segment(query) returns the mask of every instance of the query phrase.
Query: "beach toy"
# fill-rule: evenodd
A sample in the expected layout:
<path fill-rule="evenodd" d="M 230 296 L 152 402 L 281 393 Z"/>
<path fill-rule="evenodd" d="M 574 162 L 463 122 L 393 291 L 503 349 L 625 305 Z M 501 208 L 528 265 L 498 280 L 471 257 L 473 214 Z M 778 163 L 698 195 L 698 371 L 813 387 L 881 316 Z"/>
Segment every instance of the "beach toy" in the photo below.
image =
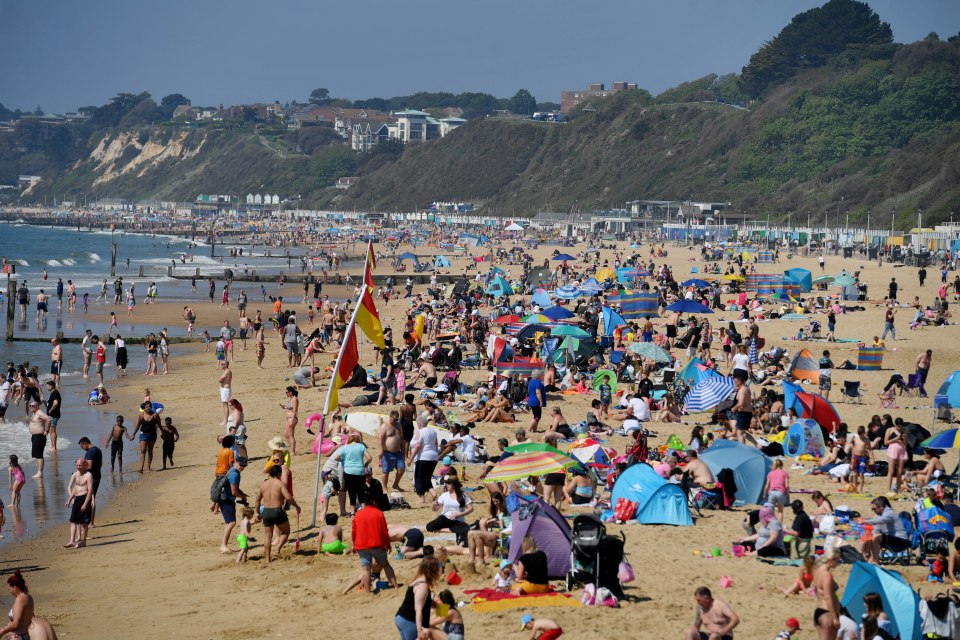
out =
<path fill-rule="evenodd" d="M 154 413 L 159 413 L 163 411 L 164 409 L 164 405 L 160 403 L 154 402 L 153 401 L 152 406 Z"/>
<path fill-rule="evenodd" d="M 711 552 L 713 557 L 720 557 L 722 554 L 722 550 L 718 547 L 714 547 Z"/>
<path fill-rule="evenodd" d="M 733 545 L 732 552 L 735 557 L 740 558 L 745 555 L 745 547 L 741 545 Z"/>
<path fill-rule="evenodd" d="M 317 413 L 313 413 L 308 416 L 304 423 L 305 428 L 309 431 L 312 431 L 314 423 L 318 423 L 322 424 L 323 418 L 321 414 Z"/>
<path fill-rule="evenodd" d="M 724 589 L 732 587 L 734 583 L 733 579 L 727 576 L 722 576 L 719 580 L 719 585 Z"/>
<path fill-rule="evenodd" d="M 462 583 L 462 579 L 456 571 L 457 570 L 451 570 L 446 577 L 447 584 L 452 586 L 456 586 Z"/>

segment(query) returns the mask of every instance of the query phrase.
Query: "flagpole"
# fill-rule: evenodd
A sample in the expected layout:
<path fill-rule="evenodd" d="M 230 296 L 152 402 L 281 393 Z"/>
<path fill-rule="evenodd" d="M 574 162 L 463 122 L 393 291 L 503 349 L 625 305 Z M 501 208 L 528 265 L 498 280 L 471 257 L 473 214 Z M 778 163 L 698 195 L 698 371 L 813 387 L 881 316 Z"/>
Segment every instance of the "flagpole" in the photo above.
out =
<path fill-rule="evenodd" d="M 337 407 L 330 408 L 330 404 L 333 387 L 342 359 L 347 341 L 347 337 L 355 328 L 356 319 L 360 308 L 360 302 L 364 294 L 369 292 L 364 289 L 367 285 L 364 279 L 362 283 L 361 292 L 357 299 L 355 307 L 349 323 L 343 334 L 343 339 L 332 373 L 322 413 L 323 419 L 323 429 L 325 429 L 327 416 Z M 320 489 L 321 467 L 321 450 L 318 446 L 315 479 L 315 494 L 313 506 L 313 513 L 311 527 L 315 527 L 317 523 L 318 503 Z M 368 244 L 367 265 L 369 262 L 370 250 L 372 243 Z M 358 360 L 360 356 L 360 342 L 357 338 Z M 321 429 L 320 444 L 322 446 L 322 436 L 323 432 Z"/>

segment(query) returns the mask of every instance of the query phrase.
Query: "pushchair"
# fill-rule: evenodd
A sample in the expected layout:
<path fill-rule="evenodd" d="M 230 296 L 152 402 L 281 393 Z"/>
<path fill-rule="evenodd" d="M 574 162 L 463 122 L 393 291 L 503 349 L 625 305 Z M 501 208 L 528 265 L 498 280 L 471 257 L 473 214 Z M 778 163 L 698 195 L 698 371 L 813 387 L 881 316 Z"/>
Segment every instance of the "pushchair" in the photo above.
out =
<path fill-rule="evenodd" d="M 950 556 L 950 542 L 954 540 L 954 535 L 951 518 L 946 512 L 936 506 L 932 506 L 915 513 L 915 534 L 918 544 L 917 548 L 918 562 L 922 564 L 930 557 L 935 556 L 941 551 Z"/>
<path fill-rule="evenodd" d="M 579 515 L 574 518 L 572 529 L 571 556 L 570 569 L 566 578 L 567 591 L 571 591 L 575 583 L 586 584 L 591 583 L 595 584 L 599 583 L 600 555 L 600 544 L 606 533 L 605 525 L 592 515 Z"/>

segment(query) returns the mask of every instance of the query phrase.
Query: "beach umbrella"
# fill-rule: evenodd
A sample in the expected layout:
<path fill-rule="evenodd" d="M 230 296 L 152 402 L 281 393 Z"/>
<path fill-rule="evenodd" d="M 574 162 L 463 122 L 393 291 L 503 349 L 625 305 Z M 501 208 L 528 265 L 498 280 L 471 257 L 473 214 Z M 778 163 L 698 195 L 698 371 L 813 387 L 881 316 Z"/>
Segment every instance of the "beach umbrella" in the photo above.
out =
<path fill-rule="evenodd" d="M 563 456 L 567 455 L 564 452 L 548 444 L 539 442 L 525 442 L 509 446 L 504 451 L 515 454 L 519 453 L 542 452 L 547 452 Z"/>
<path fill-rule="evenodd" d="M 577 326 L 567 325 L 559 325 L 561 326 L 556 326 L 551 329 L 551 336 L 561 336 L 577 338 L 589 338 L 590 334 Z"/>
<path fill-rule="evenodd" d="M 695 301 L 689 300 L 680 300 L 666 307 L 666 310 L 679 313 L 700 313 L 711 314 L 714 312 L 708 307 Z"/>
<path fill-rule="evenodd" d="M 557 321 L 575 317 L 575 314 L 563 307 L 557 306 L 553 306 L 543 310 L 542 314 L 552 320 Z"/>
<path fill-rule="evenodd" d="M 699 288 L 705 288 L 711 286 L 710 282 L 697 278 L 693 278 L 685 281 L 681 283 L 681 287 L 687 287 L 691 286 Z"/>
<path fill-rule="evenodd" d="M 594 295 L 604 291 L 604 287 L 594 278 L 589 278 L 580 286 L 579 291 L 583 294 Z"/>
<path fill-rule="evenodd" d="M 514 222 L 509 225 L 504 229 L 507 231 L 523 231 L 523 227 L 518 224 Z"/>
<path fill-rule="evenodd" d="M 530 323 L 550 323 L 552 319 L 542 314 L 531 314 L 521 317 L 520 319 L 521 322 Z"/>
<path fill-rule="evenodd" d="M 509 314 L 498 317 L 494 320 L 494 324 L 503 325 L 520 322 L 521 320 L 520 316 L 513 314 Z"/>
<path fill-rule="evenodd" d="M 831 284 L 834 280 L 834 276 L 826 275 L 822 275 L 812 280 L 812 284 Z"/>
<path fill-rule="evenodd" d="M 787 301 L 796 302 L 796 299 L 787 294 L 783 293 L 777 293 L 769 296 L 769 300 Z"/>
<path fill-rule="evenodd" d="M 567 300 L 575 299 L 581 295 L 581 290 L 572 285 L 565 285 L 554 290 L 554 294 L 559 298 Z"/>
<path fill-rule="evenodd" d="M 672 356 L 666 350 L 651 342 L 631 342 L 627 349 L 643 358 L 655 361 L 661 363 L 669 363 L 673 362 Z"/>
<path fill-rule="evenodd" d="M 587 439 L 582 441 L 578 441 L 571 445 L 569 455 L 577 460 L 587 466 L 605 468 L 611 464 L 611 458 L 607 450 L 598 441 L 591 439 Z"/>
<path fill-rule="evenodd" d="M 847 287 L 851 285 L 855 284 L 856 280 L 853 275 L 846 271 L 843 271 L 835 275 L 832 284 L 833 286 L 842 287 Z"/>
<path fill-rule="evenodd" d="M 756 340 L 751 340 L 749 344 L 748 352 L 748 356 L 750 363 L 754 365 L 759 364 L 759 354 L 756 343 Z"/>
<path fill-rule="evenodd" d="M 578 461 L 564 454 L 547 451 L 531 451 L 520 453 L 516 453 L 505 459 L 501 459 L 491 470 L 486 477 L 486 482 L 505 482 L 522 479 L 531 476 L 540 476 L 552 473 L 564 473 L 568 468 L 579 465 Z"/>
<path fill-rule="evenodd" d="M 543 333 L 549 330 L 549 326 L 539 323 L 533 323 L 522 326 L 515 334 L 519 340 L 523 340 L 534 337 L 538 333 Z"/>
<path fill-rule="evenodd" d="M 685 398 L 684 408 L 687 413 L 693 413 L 705 411 L 711 409 L 725 400 L 732 394 L 735 388 L 733 379 L 725 376 L 713 376 L 704 379 L 692 388 Z"/>
<path fill-rule="evenodd" d="M 954 428 L 942 432 L 923 441 L 919 444 L 924 448 L 939 449 L 960 449 L 960 429 Z"/>
<path fill-rule="evenodd" d="M 630 278 L 639 277 L 646 277 L 651 275 L 651 273 L 645 270 L 632 268 L 628 268 L 624 269 L 618 269 L 618 276 L 626 277 Z"/>
<path fill-rule="evenodd" d="M 598 270 L 594 276 L 598 282 L 603 282 L 607 280 L 616 278 L 617 275 L 615 270 L 609 267 L 605 267 Z"/>
<path fill-rule="evenodd" d="M 576 257 L 565 253 L 561 253 L 551 258 L 556 261 L 575 261 Z"/>

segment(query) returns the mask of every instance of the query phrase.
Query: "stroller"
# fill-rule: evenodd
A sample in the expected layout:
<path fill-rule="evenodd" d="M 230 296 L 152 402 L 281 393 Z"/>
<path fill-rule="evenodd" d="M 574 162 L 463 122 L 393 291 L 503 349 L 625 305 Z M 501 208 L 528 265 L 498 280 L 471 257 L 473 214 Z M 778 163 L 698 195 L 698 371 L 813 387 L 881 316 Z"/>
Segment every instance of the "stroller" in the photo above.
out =
<path fill-rule="evenodd" d="M 922 564 L 930 557 L 935 556 L 943 550 L 949 557 L 950 545 L 954 538 L 954 534 L 950 516 L 940 508 L 933 506 L 921 510 L 914 514 L 915 522 L 914 532 L 918 543 L 918 562 Z"/>
<path fill-rule="evenodd" d="M 604 524 L 594 516 L 580 515 L 574 518 L 572 529 L 571 560 L 571 567 L 566 579 L 567 590 L 571 591 L 575 584 L 594 584 L 598 588 L 605 587 L 619 600 L 625 596 L 618 575 L 620 564 L 624 557 L 624 536 L 607 536 Z"/>

